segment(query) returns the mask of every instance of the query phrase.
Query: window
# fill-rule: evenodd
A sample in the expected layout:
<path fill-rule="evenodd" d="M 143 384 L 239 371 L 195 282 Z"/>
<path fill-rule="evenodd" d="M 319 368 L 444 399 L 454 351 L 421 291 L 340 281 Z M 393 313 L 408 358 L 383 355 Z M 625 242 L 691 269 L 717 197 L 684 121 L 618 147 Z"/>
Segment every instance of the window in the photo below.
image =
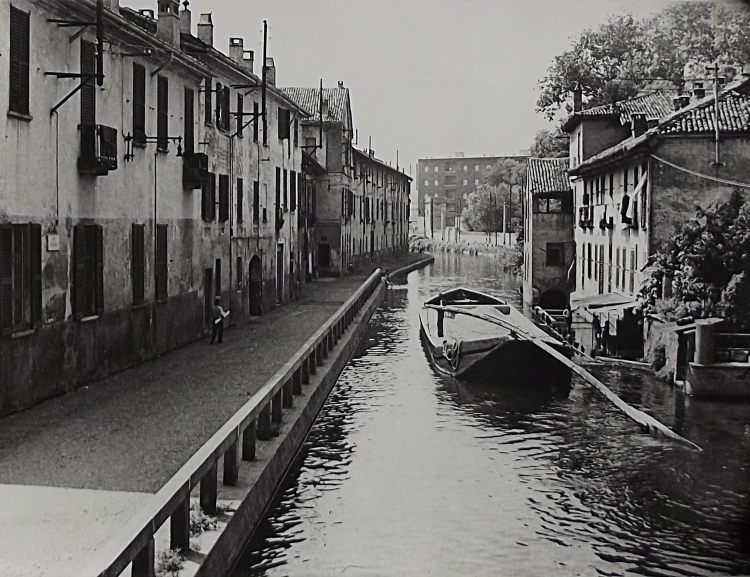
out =
<path fill-rule="evenodd" d="M 276 186 L 275 195 L 275 207 L 277 215 L 281 209 L 281 186 L 282 182 L 281 177 L 281 168 L 276 166 L 275 181 L 275 188 Z"/>
<path fill-rule="evenodd" d="M 627 167 L 626 167 L 623 172 L 623 192 L 626 193 L 628 192 L 628 187 L 629 185 L 628 180 L 628 176 L 629 172 Z"/>
<path fill-rule="evenodd" d="M 146 94 L 146 71 L 144 66 L 134 63 L 133 68 L 133 143 L 137 145 L 145 146 L 146 140 L 145 122 L 146 114 L 145 100 Z"/>
<path fill-rule="evenodd" d="M 565 262 L 565 255 L 564 244 L 560 243 L 546 243 L 546 266 L 564 266 Z"/>
<path fill-rule="evenodd" d="M 445 178 L 445 184 L 448 185 L 454 185 L 456 184 L 456 180 L 455 176 L 450 176 L 446 175 Z"/>
<path fill-rule="evenodd" d="M 289 139 L 290 135 L 290 127 L 291 121 L 290 114 L 290 110 L 282 108 L 278 108 L 278 136 L 279 140 L 284 140 Z"/>
<path fill-rule="evenodd" d="M 434 181 L 434 186 L 438 186 L 439 184 L 439 182 L 436 178 Z"/>
<path fill-rule="evenodd" d="M 167 229 L 168 225 L 164 224 L 156 224 L 156 231 L 155 264 L 155 297 L 157 301 L 165 301 L 168 297 L 168 270 Z"/>
<path fill-rule="evenodd" d="M 610 243 L 608 249 L 608 293 L 612 293 L 612 282 L 613 268 L 612 264 L 613 258 L 613 248 L 611 242 Z"/>
<path fill-rule="evenodd" d="M 213 92 L 213 85 L 212 78 L 209 77 L 204 80 L 204 105 L 205 123 L 209 125 L 212 124 L 213 108 L 212 100 Z"/>
<path fill-rule="evenodd" d="M 79 224 L 74 227 L 74 245 L 73 249 L 74 271 L 73 294 L 73 310 L 75 318 L 79 319 L 96 315 L 103 311 L 103 229 L 101 225 L 85 224 Z"/>
<path fill-rule="evenodd" d="M 434 166 L 434 172 L 438 172 L 439 169 L 438 166 Z"/>
<path fill-rule="evenodd" d="M 6 337 L 15 331 L 28 329 L 40 323 L 42 318 L 41 239 L 41 225 L 30 223 L 26 224 L 0 224 L 0 333 Z"/>
<path fill-rule="evenodd" d="M 293 144 L 295 148 L 299 146 L 299 120 L 295 118 L 294 123 L 294 137 Z"/>
<path fill-rule="evenodd" d="M 615 250 L 616 254 L 615 279 L 615 288 L 619 290 L 620 280 L 620 249 L 618 248 Z"/>
<path fill-rule="evenodd" d="M 598 283 L 599 294 L 604 294 L 604 245 L 599 245 L 598 262 Z"/>
<path fill-rule="evenodd" d="M 238 137 L 243 137 L 244 125 L 244 96 L 238 92 L 237 97 L 237 114 L 238 112 L 237 121 L 237 128 L 236 132 Z"/>
<path fill-rule="evenodd" d="M 259 182 L 254 180 L 253 187 L 253 222 L 257 224 L 259 221 L 260 208 L 259 205 Z"/>
<path fill-rule="evenodd" d="M 186 88 L 184 92 L 184 151 L 191 154 L 194 150 L 194 90 Z"/>
<path fill-rule="evenodd" d="M 446 163 L 446 171 L 453 172 L 455 171 L 455 167 L 453 163 Z"/>
<path fill-rule="evenodd" d="M 293 212 L 297 210 L 297 175 L 295 171 L 290 171 L 290 210 Z"/>
<path fill-rule="evenodd" d="M 463 179 L 463 184 L 465 187 L 468 183 L 468 180 L 467 179 Z"/>
<path fill-rule="evenodd" d="M 157 149 L 164 152 L 168 151 L 168 109 L 169 89 L 168 78 L 161 76 L 158 77 L 157 102 Z"/>
<path fill-rule="evenodd" d="M 478 172 L 479 170 L 479 166 L 477 163 L 474 168 L 475 172 Z"/>
<path fill-rule="evenodd" d="M 215 218 L 216 194 L 216 175 L 210 172 L 202 187 L 202 194 L 201 217 L 204 222 L 213 222 Z"/>
<path fill-rule="evenodd" d="M 10 58 L 9 67 L 10 71 L 9 86 L 9 110 L 16 113 L 28 115 L 29 111 L 30 41 L 30 14 L 10 5 Z"/>
<path fill-rule="evenodd" d="M 288 172 L 285 168 L 283 171 L 283 207 L 284 211 L 288 211 Z"/>
<path fill-rule="evenodd" d="M 463 165 L 463 171 L 467 171 L 468 170 L 468 166 L 467 165 Z"/>
<path fill-rule="evenodd" d="M 479 179 L 475 179 L 474 181 L 474 185 L 477 186 L 479 185 Z"/>
<path fill-rule="evenodd" d="M 590 280 L 592 277 L 592 247 L 591 243 L 588 243 L 587 266 L 587 276 Z"/>
<path fill-rule="evenodd" d="M 222 111 L 222 124 L 220 128 L 224 130 L 230 130 L 230 106 L 231 92 L 228 86 L 224 88 L 222 94 L 221 94 L 223 102 Z"/>
<path fill-rule="evenodd" d="M 637 258 L 635 250 L 631 250 L 631 259 L 630 264 L 631 266 L 630 270 L 629 285 L 629 292 L 632 293 L 634 292 L 635 284 L 635 280 L 636 258 Z"/>
<path fill-rule="evenodd" d="M 260 113 L 259 110 L 259 104 L 256 100 L 253 103 L 253 141 L 258 143 L 259 135 L 259 125 L 258 121 Z"/>
<path fill-rule="evenodd" d="M 215 296 L 221 296 L 222 280 L 222 276 L 221 272 L 222 266 L 221 259 L 215 259 L 215 265 L 214 292 Z"/>
<path fill-rule="evenodd" d="M 424 185 L 427 186 L 429 186 L 429 180 L 427 179 L 424 180 Z"/>
<path fill-rule="evenodd" d="M 219 175 L 219 200 L 218 198 L 219 207 L 218 220 L 223 223 L 229 220 L 229 179 L 228 175 Z"/>
<path fill-rule="evenodd" d="M 236 186 L 236 219 L 238 224 L 243 222 L 244 218 L 243 212 L 244 194 L 244 189 L 243 191 L 244 184 L 242 178 L 238 178 Z"/>
<path fill-rule="evenodd" d="M 612 197 L 614 193 L 614 174 L 610 172 L 609 177 L 609 196 Z"/>
<path fill-rule="evenodd" d="M 426 165 L 424 171 L 425 173 L 429 172 L 429 167 L 427 166 Z"/>
<path fill-rule="evenodd" d="M 143 303 L 145 299 L 145 224 L 132 224 L 131 241 L 131 270 L 132 292 L 132 301 L 135 306 Z"/>
<path fill-rule="evenodd" d="M 532 211 L 535 213 L 562 213 L 562 199 L 559 197 L 546 198 L 534 197 L 532 203 Z"/>
<path fill-rule="evenodd" d="M 96 87 L 93 81 L 89 81 L 83 85 L 80 91 L 81 121 L 81 125 L 88 126 L 96 124 Z M 93 43 L 82 40 L 80 44 L 80 68 L 82 74 L 96 74 L 96 51 Z"/>
<path fill-rule="evenodd" d="M 623 246 L 622 251 L 622 279 L 621 284 L 622 290 L 625 290 L 626 285 L 627 267 L 627 259 L 626 261 L 627 255 L 626 250 Z"/>

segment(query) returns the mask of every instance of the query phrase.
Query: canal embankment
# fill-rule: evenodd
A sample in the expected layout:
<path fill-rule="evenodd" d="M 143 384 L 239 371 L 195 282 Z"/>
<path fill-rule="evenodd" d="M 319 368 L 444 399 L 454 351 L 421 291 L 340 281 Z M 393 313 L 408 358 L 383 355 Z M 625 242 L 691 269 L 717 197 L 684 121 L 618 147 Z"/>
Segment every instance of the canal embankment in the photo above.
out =
<path fill-rule="evenodd" d="M 418 238 L 410 240 L 409 249 L 414 252 L 433 253 L 437 253 L 441 252 L 474 256 L 486 256 L 496 259 L 504 271 L 516 272 L 518 268 L 518 251 L 515 246 L 497 245 L 486 245 L 473 243 L 436 240 L 425 238 Z"/>
<path fill-rule="evenodd" d="M 234 478 L 234 488 L 244 483 L 240 462 L 251 437 L 239 434 L 254 420 L 259 440 L 253 465 L 267 464 L 255 478 L 264 487 L 252 509 L 275 489 L 274 481 L 287 467 L 315 414 L 315 403 L 324 401 L 326 385 L 335 382 L 336 366 L 343 365 L 357 340 L 356 327 L 365 326 L 383 285 L 380 278 L 369 281 L 365 272 L 306 285 L 302 299 L 245 325 L 226 330 L 222 346 L 199 342 L 66 396 L 42 404 L 30 410 L 0 420 L 0 496 L 7 505 L 0 514 L 3 527 L 13 527 L 0 558 L 0 575 L 83 575 L 87 564 L 108 557 L 117 561 L 103 574 L 116 575 L 115 568 L 128 556 L 137 560 L 132 575 L 151 575 L 163 547 L 175 543 L 198 545 L 185 557 L 205 561 L 224 533 L 238 539 L 247 526 L 237 522 L 230 532 L 207 531 L 198 538 L 196 526 L 218 527 L 231 511 L 221 509 L 226 496 L 213 473 L 223 472 L 222 480 Z M 428 255 L 410 254 L 399 260 L 381 264 L 391 270 L 430 260 Z M 216 502 L 215 515 L 205 522 L 189 498 L 192 491 L 194 501 Z M 238 412 L 259 394 L 265 402 L 237 421 Z M 292 354 L 312 345 L 321 368 L 310 364 L 310 355 Z M 209 450 L 205 445 L 226 427 L 235 428 Z M 187 478 L 176 477 L 192 459 L 201 461 Z M 150 538 L 161 525 L 166 541 Z M 305 358 L 310 384 L 303 386 Z M 166 485 L 175 490 L 169 498 L 163 499 Z M 374 288 L 366 299 L 361 291 L 366 285 Z M 223 459 L 228 450 L 235 457 Z M 130 540 L 122 536 L 131 529 Z M 251 517 L 238 517 L 251 524 Z"/>

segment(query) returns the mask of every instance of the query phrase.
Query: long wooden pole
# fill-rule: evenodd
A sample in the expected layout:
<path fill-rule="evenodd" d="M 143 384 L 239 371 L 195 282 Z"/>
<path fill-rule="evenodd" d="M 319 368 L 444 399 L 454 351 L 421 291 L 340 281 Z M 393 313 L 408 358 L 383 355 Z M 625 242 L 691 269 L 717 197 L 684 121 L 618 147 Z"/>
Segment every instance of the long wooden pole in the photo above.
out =
<path fill-rule="evenodd" d="M 565 365 L 599 391 L 619 409 L 640 425 L 652 432 L 658 432 L 671 439 L 697 450 L 703 451 L 698 445 L 676 433 L 655 418 L 627 404 L 605 385 L 584 368 L 572 361 L 540 339 L 521 330 L 511 323 L 497 318 L 470 311 L 457 307 L 432 305 L 428 303 L 427 308 L 440 309 L 457 314 L 462 314 L 476 318 L 511 329 L 518 335 L 532 343 L 557 360 Z"/>

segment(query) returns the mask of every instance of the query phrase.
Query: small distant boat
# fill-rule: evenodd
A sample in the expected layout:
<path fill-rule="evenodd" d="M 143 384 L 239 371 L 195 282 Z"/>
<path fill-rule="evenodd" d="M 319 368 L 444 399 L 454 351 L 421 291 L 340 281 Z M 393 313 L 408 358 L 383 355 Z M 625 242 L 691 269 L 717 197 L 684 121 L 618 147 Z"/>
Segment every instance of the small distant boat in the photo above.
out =
<path fill-rule="evenodd" d="M 548 335 L 506 301 L 483 293 L 463 288 L 456 288 L 438 295 L 426 301 L 420 314 L 420 331 L 432 363 L 438 371 L 462 379 L 494 380 L 501 384 L 536 384 L 555 389 L 570 386 L 571 369 L 533 342 L 540 341 L 571 358 L 570 348 Z"/>

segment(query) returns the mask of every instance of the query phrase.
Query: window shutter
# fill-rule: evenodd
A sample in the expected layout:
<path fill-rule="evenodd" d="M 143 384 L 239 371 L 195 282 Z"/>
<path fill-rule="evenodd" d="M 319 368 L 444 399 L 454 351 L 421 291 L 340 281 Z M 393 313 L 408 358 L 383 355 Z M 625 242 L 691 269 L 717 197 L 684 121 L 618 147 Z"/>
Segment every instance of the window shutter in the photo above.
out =
<path fill-rule="evenodd" d="M 29 114 L 29 90 L 30 26 L 30 14 L 10 6 L 10 77 L 9 110 L 24 114 Z"/>
<path fill-rule="evenodd" d="M 238 114 L 237 119 L 237 130 L 238 136 L 243 137 L 244 113 L 244 99 L 243 95 L 238 93 L 237 98 L 237 110 Z"/>
<path fill-rule="evenodd" d="M 12 329 L 12 309 L 13 297 L 12 292 L 13 286 L 12 281 L 13 259 L 12 243 L 13 239 L 13 227 L 9 224 L 0 224 L 0 335 L 5 336 L 11 335 Z"/>
<path fill-rule="evenodd" d="M 76 319 L 82 318 L 85 307 L 85 286 L 86 268 L 85 264 L 86 246 L 84 225 L 79 224 L 74 227 L 74 268 L 73 291 L 73 312 Z"/>
<path fill-rule="evenodd" d="M 283 169 L 283 207 L 286 212 L 288 205 L 288 173 L 287 169 Z"/>
<path fill-rule="evenodd" d="M 146 73 L 145 69 L 142 65 L 134 63 L 133 68 L 133 134 L 134 142 L 141 145 L 145 144 L 145 118 L 146 114 L 145 109 Z"/>
<path fill-rule="evenodd" d="M 259 125 L 258 121 L 260 112 L 259 111 L 259 105 L 257 101 L 253 101 L 253 138 L 254 142 L 258 142 L 259 134 Z"/>
<path fill-rule="evenodd" d="M 229 87 L 224 87 L 223 96 L 222 126 L 224 130 L 230 130 L 230 104 L 231 93 Z"/>
<path fill-rule="evenodd" d="M 85 83 L 81 89 L 81 124 L 87 126 L 96 124 L 96 88 L 92 79 Z M 80 62 L 82 74 L 96 74 L 96 61 L 95 46 L 93 43 L 81 40 L 81 47 Z"/>
<path fill-rule="evenodd" d="M 133 299 L 133 304 L 143 304 L 145 295 L 145 252 L 144 248 L 145 240 L 145 228 L 143 224 L 132 224 L 131 268 Z"/>
<path fill-rule="evenodd" d="M 213 222 L 216 218 L 216 187 L 217 189 L 216 180 L 216 174 L 212 173 L 210 176 L 210 190 L 211 188 L 210 197 L 211 204 L 210 217 L 210 221 Z"/>
<path fill-rule="evenodd" d="M 204 84 L 204 106 L 205 124 L 212 124 L 213 106 L 212 102 L 212 98 L 213 82 L 211 77 L 205 79 Z"/>
<path fill-rule="evenodd" d="M 297 176 L 295 171 L 290 171 L 290 210 L 293 212 L 297 210 Z"/>
<path fill-rule="evenodd" d="M 157 107 L 157 148 L 164 151 L 168 149 L 168 105 L 169 89 L 168 78 L 159 75 L 158 80 Z"/>
<path fill-rule="evenodd" d="M 260 215 L 259 198 L 259 181 L 253 181 L 253 222 L 258 224 Z"/>
<path fill-rule="evenodd" d="M 104 258 L 103 235 L 103 229 L 102 225 L 96 225 L 96 298 L 96 313 L 99 314 L 103 313 L 104 309 Z"/>
<path fill-rule="evenodd" d="M 237 223 L 242 223 L 244 219 L 243 211 L 244 205 L 243 207 L 244 201 L 243 179 L 239 178 L 237 180 L 237 218 L 236 216 Z"/>
<path fill-rule="evenodd" d="M 31 283 L 30 292 L 30 313 L 32 326 L 36 326 L 42 322 L 42 245 L 41 224 L 30 223 L 29 263 L 30 269 L 30 279 Z"/>
<path fill-rule="evenodd" d="M 278 135 L 280 140 L 284 140 L 289 139 L 290 135 L 290 112 L 288 109 L 280 108 L 278 110 Z"/>
<path fill-rule="evenodd" d="M 185 153 L 192 153 L 194 149 L 194 94 L 193 90 L 186 88 L 184 95 L 184 148 Z"/>
<path fill-rule="evenodd" d="M 229 220 L 229 177 L 226 175 L 219 175 L 219 222 L 225 222 Z"/>

